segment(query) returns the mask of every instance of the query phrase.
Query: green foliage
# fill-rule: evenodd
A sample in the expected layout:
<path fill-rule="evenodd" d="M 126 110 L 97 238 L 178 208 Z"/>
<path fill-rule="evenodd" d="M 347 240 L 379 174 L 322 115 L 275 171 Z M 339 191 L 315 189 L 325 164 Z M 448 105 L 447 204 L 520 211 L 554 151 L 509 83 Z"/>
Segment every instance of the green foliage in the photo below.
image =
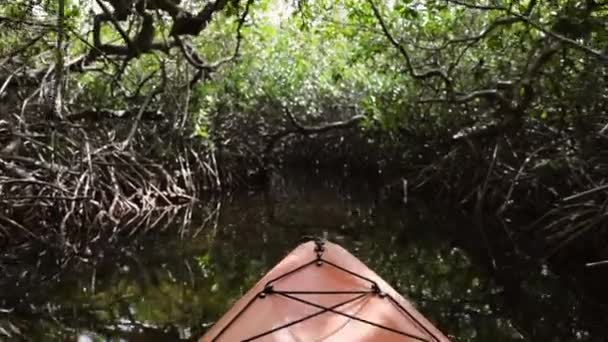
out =
<path fill-rule="evenodd" d="M 123 95 L 136 92 L 143 78 L 165 65 L 168 83 L 161 105 L 172 108 L 181 107 L 188 96 L 191 127 L 197 135 L 208 138 L 213 130 L 211 117 L 218 116 L 237 122 L 261 122 L 265 126 L 285 125 L 283 110 L 288 108 L 303 122 L 313 124 L 337 120 L 358 113 L 367 115 L 366 126 L 376 126 L 390 132 L 405 127 L 419 132 L 443 135 L 475 122 L 490 120 L 489 109 L 493 104 L 480 100 L 463 105 L 446 102 L 420 103 L 425 99 L 440 99 L 445 96 L 444 86 L 438 77 L 414 78 L 402 53 L 391 43 L 375 15 L 369 1 L 339 0 L 312 0 L 299 2 L 297 6 L 282 0 L 255 1 L 241 32 L 242 39 L 238 59 L 221 67 L 186 96 L 185 85 L 195 72 L 185 59 L 176 55 L 144 55 L 129 61 L 123 75 L 112 78 L 109 74 L 119 74 L 121 61 L 116 62 L 106 74 L 70 74 L 73 84 L 78 84 L 82 91 L 70 92 L 72 103 L 92 103 L 117 107 L 126 105 L 131 101 L 117 98 L 115 88 L 121 88 Z M 526 1 L 492 1 L 494 8 L 480 9 L 443 1 L 410 1 L 375 2 L 389 33 L 408 55 L 413 69 L 420 74 L 432 69 L 441 70 L 450 78 L 456 91 L 461 94 L 493 88 L 498 81 L 519 82 L 526 78 L 534 61 L 542 51 L 556 40 L 548 36 L 547 31 L 574 40 L 576 44 L 600 51 L 608 36 L 607 23 L 608 10 L 603 6 L 590 7 L 581 1 L 538 2 Z M 605 66 L 592 73 L 599 65 L 597 60 L 572 44 L 562 44 L 561 51 L 542 65 L 541 74 L 533 76 L 536 100 L 525 114 L 545 120 L 567 119 L 574 114 L 566 108 L 574 102 L 586 107 L 601 100 L 605 84 Z M 230 3 L 192 43 L 196 50 L 205 61 L 213 62 L 231 55 L 236 47 L 235 32 L 245 4 Z M 68 53 L 72 58 L 88 51 L 91 37 L 86 30 L 91 24 L 92 2 L 68 1 L 66 9 L 66 23 L 69 33 Z M 0 13 L 15 20 L 29 20 L 43 24 L 54 23 L 56 2 L 48 1 L 32 6 L 23 0 L 0 5 Z M 1 30 L 0 52 L 4 55 L 36 36 L 35 26 L 19 24 L 15 30 Z M 43 38 L 21 54 L 34 67 L 42 67 L 49 58 L 43 52 L 54 44 L 54 30 L 48 30 Z M 112 24 L 108 22 L 102 25 L 101 40 L 108 43 L 121 42 L 120 36 Z M 170 26 L 161 19 L 156 28 L 156 41 L 168 41 Z M 526 13 L 532 3 L 536 3 L 528 18 L 535 26 L 523 20 L 502 23 L 505 19 Z M 159 77 L 139 89 L 144 94 L 161 83 Z M 124 31 L 136 26 L 138 22 L 122 23 Z"/>
<path fill-rule="evenodd" d="M 275 125 L 281 122 L 283 108 L 289 108 L 304 122 L 314 123 L 334 120 L 354 112 L 367 114 L 370 122 L 389 132 L 401 127 L 442 135 L 476 121 L 490 120 L 486 101 L 475 101 L 463 106 L 444 103 L 421 105 L 419 99 L 442 98 L 442 85 L 438 78 L 419 80 L 411 77 L 401 54 L 389 42 L 379 26 L 368 3 L 357 1 L 317 1 L 304 1 L 299 9 L 288 8 L 288 19 L 276 22 L 277 2 L 265 2 L 258 7 L 251 25 L 243 31 L 246 40 L 238 63 L 222 71 L 211 82 L 216 84 L 211 91 L 205 86 L 204 96 L 215 98 L 213 108 L 204 112 L 243 117 L 252 116 Z M 545 33 L 523 22 L 493 25 L 509 16 L 507 12 L 500 10 L 479 10 L 438 2 L 397 1 L 392 8 L 380 8 L 388 29 L 408 53 L 413 66 L 418 73 L 437 68 L 447 73 L 458 91 L 465 94 L 476 90 L 490 88 L 498 81 L 516 82 L 526 75 L 531 64 L 549 42 Z M 582 65 L 597 62 L 574 49 L 566 49 L 562 59 L 552 58 L 545 67 L 554 74 L 543 74 L 537 94 L 543 98 L 543 103 L 536 102 L 528 115 L 547 120 L 551 114 L 572 103 L 563 101 L 563 94 L 583 83 L 576 75 Z M 561 34 L 560 19 L 567 13 L 580 16 L 577 22 L 586 20 L 579 5 L 569 2 L 551 4 L 542 2 L 534 9 L 532 19 Z M 607 30 L 596 25 L 585 29 L 594 33 L 581 44 L 597 44 L 596 38 Z M 517 2 L 517 11 L 525 11 L 529 2 Z M 569 31 L 568 36 L 584 37 L 580 31 Z M 596 11 L 592 15 L 605 17 L 605 11 Z M 545 88 L 544 83 L 553 83 L 553 89 Z M 564 62 L 578 67 L 564 68 Z"/>

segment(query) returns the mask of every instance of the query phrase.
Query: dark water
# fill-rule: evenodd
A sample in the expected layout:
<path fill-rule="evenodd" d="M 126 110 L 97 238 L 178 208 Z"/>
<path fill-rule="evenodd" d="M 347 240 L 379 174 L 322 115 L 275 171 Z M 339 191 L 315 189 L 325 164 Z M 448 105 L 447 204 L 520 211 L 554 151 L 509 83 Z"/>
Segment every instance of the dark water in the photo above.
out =
<path fill-rule="evenodd" d="M 343 245 L 414 302 L 423 313 L 448 335 L 459 341 L 606 341 L 601 334 L 606 331 L 606 319 L 597 316 L 592 306 L 582 301 L 581 296 L 545 266 L 509 258 L 511 264 L 503 264 L 500 271 L 493 270 L 479 233 L 464 216 L 437 203 L 410 197 L 407 205 L 378 199 L 377 186 L 358 181 L 317 177 L 299 179 L 278 179 L 270 197 L 261 193 L 239 194 L 220 201 L 208 201 L 197 208 L 191 224 L 151 236 L 134 247 L 117 249 L 87 260 L 54 276 L 39 277 L 25 272 L 18 282 L 0 282 L 0 340 L 67 341 L 160 341 L 195 340 L 237 299 L 258 279 L 306 236 L 323 236 Z"/>

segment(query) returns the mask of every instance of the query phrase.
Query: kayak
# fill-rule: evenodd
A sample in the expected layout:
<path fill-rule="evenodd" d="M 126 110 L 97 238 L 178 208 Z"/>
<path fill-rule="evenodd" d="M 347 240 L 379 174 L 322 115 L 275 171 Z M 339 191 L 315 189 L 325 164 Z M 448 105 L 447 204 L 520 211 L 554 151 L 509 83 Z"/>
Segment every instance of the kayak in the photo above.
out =
<path fill-rule="evenodd" d="M 260 342 L 331 341 L 412 341 L 445 342 L 449 340 L 407 300 L 362 262 L 339 245 L 323 240 L 314 240 L 299 245 L 271 270 L 221 317 L 203 337 L 201 341 L 256 341 Z"/>

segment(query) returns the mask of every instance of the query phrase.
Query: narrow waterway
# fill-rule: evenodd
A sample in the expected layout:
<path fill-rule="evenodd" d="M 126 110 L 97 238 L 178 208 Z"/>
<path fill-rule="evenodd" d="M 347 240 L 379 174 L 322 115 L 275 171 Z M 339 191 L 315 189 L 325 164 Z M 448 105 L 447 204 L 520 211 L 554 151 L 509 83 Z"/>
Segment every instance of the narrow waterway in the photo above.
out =
<path fill-rule="evenodd" d="M 351 178 L 309 175 L 275 179 L 271 193 L 252 192 L 235 194 L 219 200 L 205 200 L 193 210 L 194 215 L 187 225 L 178 224 L 163 232 L 151 232 L 128 247 L 97 251 L 58 273 L 33 265 L 20 265 L 24 270 L 18 279 L 0 281 L 0 340 L 57 341 L 161 341 L 196 340 L 237 299 L 260 277 L 306 237 L 321 236 L 343 245 L 406 296 L 445 333 L 459 341 L 604 341 L 602 334 L 606 332 L 605 318 L 598 318 L 575 292 L 545 266 L 511 257 L 512 264 L 501 265 L 499 273 L 492 266 L 482 239 L 467 217 L 440 204 L 410 196 L 406 204 L 385 199 L 373 184 Z"/>

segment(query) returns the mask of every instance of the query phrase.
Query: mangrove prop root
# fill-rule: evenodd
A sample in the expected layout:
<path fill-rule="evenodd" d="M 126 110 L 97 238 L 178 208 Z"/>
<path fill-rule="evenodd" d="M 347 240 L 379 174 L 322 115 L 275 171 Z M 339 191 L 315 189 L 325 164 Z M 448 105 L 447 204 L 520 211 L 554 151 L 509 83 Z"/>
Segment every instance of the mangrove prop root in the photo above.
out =
<path fill-rule="evenodd" d="M 528 120 L 519 135 L 514 137 L 506 133 L 490 137 L 455 140 L 446 151 L 442 151 L 436 161 L 421 169 L 412 179 L 413 189 L 435 187 L 443 197 L 447 192 L 454 201 L 469 207 L 478 227 L 483 230 L 484 222 L 499 222 L 508 237 L 519 251 L 518 242 L 532 237 L 543 246 L 536 251 L 544 259 L 572 255 L 574 251 L 583 251 L 587 257 L 592 258 L 594 253 L 605 253 L 605 240 L 608 234 L 608 139 L 598 131 L 580 138 L 568 130 L 558 131 Z M 590 122 L 600 127 L 605 120 L 602 116 L 588 118 Z"/>
<path fill-rule="evenodd" d="M 170 147 L 170 157 L 148 156 L 141 153 L 150 147 L 145 142 L 151 140 L 143 134 L 150 134 L 151 130 L 147 129 L 137 133 L 129 131 L 130 127 L 117 128 L 115 123 L 88 127 L 66 122 L 50 122 L 46 125 L 22 125 L 21 130 L 14 127 L 12 135 L 18 138 L 18 147 L 9 153 L 0 152 L 0 246 L 11 247 L 35 243 L 45 248 L 53 248 L 65 255 L 83 253 L 91 243 L 102 241 L 115 241 L 121 236 L 130 236 L 156 229 L 162 229 L 175 210 L 193 202 L 197 197 L 201 188 L 217 190 L 221 183 L 218 179 L 220 172 L 205 154 L 204 150 L 176 135 L 175 146 Z M 128 134 L 131 148 L 125 149 L 120 138 Z M 116 132 L 108 135 L 107 130 Z"/>

